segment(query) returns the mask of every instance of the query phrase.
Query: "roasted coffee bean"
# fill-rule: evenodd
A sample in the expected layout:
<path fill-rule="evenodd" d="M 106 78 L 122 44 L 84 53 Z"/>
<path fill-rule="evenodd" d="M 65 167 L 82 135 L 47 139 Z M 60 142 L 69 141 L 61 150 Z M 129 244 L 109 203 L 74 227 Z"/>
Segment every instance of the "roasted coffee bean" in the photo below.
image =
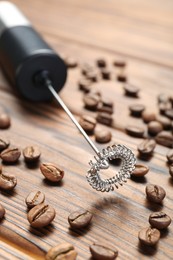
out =
<path fill-rule="evenodd" d="M 38 160 L 40 157 L 41 153 L 38 147 L 36 146 L 30 146 L 26 147 L 23 151 L 23 155 L 25 159 L 26 162 L 34 162 L 38 161 Z"/>
<path fill-rule="evenodd" d="M 99 112 L 103 112 L 107 113 L 112 114 L 113 112 L 114 105 L 112 101 L 108 99 L 102 98 L 101 102 L 99 103 L 97 109 Z"/>
<path fill-rule="evenodd" d="M 67 67 L 70 68 L 74 68 L 78 66 L 78 64 L 77 60 L 73 57 L 68 56 L 70 57 L 65 57 L 64 61 Z"/>
<path fill-rule="evenodd" d="M 42 173 L 46 179 L 52 182 L 58 182 L 62 180 L 64 176 L 64 172 L 60 167 L 50 163 L 43 163 L 40 165 L 40 169 Z"/>
<path fill-rule="evenodd" d="M 25 200 L 26 204 L 29 207 L 27 208 L 31 208 L 40 204 L 44 202 L 45 198 L 44 192 L 43 194 L 41 191 L 33 191 L 29 193 Z"/>
<path fill-rule="evenodd" d="M 99 68 L 103 68 L 106 67 L 106 61 L 103 59 L 98 59 L 96 62 L 96 63 Z"/>
<path fill-rule="evenodd" d="M 165 111 L 165 116 L 172 120 L 173 120 L 173 109 L 169 109 Z"/>
<path fill-rule="evenodd" d="M 94 244 L 90 246 L 90 251 L 92 255 L 92 258 L 96 260 L 114 260 L 118 255 L 118 250 L 114 248 L 113 248 L 110 246 L 108 246 L 102 243 L 94 243 Z"/>
<path fill-rule="evenodd" d="M 107 80 L 111 79 L 111 72 L 106 68 L 102 69 L 101 70 L 101 74 L 103 79 Z"/>
<path fill-rule="evenodd" d="M 11 174 L 3 173 L 2 172 L 2 167 L 0 170 L 0 189 L 5 190 L 10 190 L 14 189 L 15 185 L 16 187 L 17 181 L 17 180 L 15 176 Z"/>
<path fill-rule="evenodd" d="M 96 119 L 99 123 L 104 124 L 110 126 L 112 125 L 113 119 L 111 115 L 107 113 L 103 112 L 99 112 L 101 113 L 98 113 Z"/>
<path fill-rule="evenodd" d="M 4 162 L 9 163 L 13 163 L 17 162 L 21 154 L 20 150 L 18 148 L 14 147 L 15 148 L 8 148 L 2 151 L 0 155 L 1 158 Z"/>
<path fill-rule="evenodd" d="M 2 220 L 5 214 L 5 210 L 3 206 L 0 204 L 0 220 Z"/>
<path fill-rule="evenodd" d="M 156 121 L 160 122 L 162 124 L 163 128 L 163 129 L 168 130 L 171 128 L 171 123 L 172 123 L 170 119 L 164 116 L 156 116 Z"/>
<path fill-rule="evenodd" d="M 141 117 L 142 113 L 145 109 L 145 106 L 141 104 L 134 104 L 130 106 L 129 105 L 129 109 L 130 111 L 132 116 L 139 117 Z"/>
<path fill-rule="evenodd" d="M 160 114 L 163 114 L 164 115 L 167 110 L 172 108 L 172 106 L 170 102 L 163 103 L 163 102 L 159 104 L 159 110 Z"/>
<path fill-rule="evenodd" d="M 156 144 L 155 140 L 150 139 L 146 139 L 142 141 L 143 142 L 139 144 L 137 150 L 138 148 L 138 150 L 140 154 L 140 155 L 145 156 L 150 156 L 153 152 L 155 148 Z"/>
<path fill-rule="evenodd" d="M 126 65 L 126 61 L 124 60 L 115 60 L 114 62 L 113 60 L 113 64 L 115 67 L 119 67 L 124 68 Z"/>
<path fill-rule="evenodd" d="M 173 164 L 169 165 L 169 172 L 172 178 L 173 178 Z"/>
<path fill-rule="evenodd" d="M 139 137 L 139 138 L 143 137 L 145 131 L 144 128 L 130 125 L 125 128 L 127 134 L 134 137 Z"/>
<path fill-rule="evenodd" d="M 125 74 L 121 73 L 120 72 L 117 76 L 117 81 L 122 82 L 127 82 L 127 76 Z"/>
<path fill-rule="evenodd" d="M 9 128 L 11 124 L 11 120 L 9 116 L 7 114 L 3 113 L 1 114 L 0 115 L 0 129 L 5 129 Z"/>
<path fill-rule="evenodd" d="M 31 226 L 34 227 L 38 228 L 43 227 L 48 225 L 52 222 L 55 217 L 56 213 L 54 209 L 54 208 L 47 204 L 42 203 L 34 207 L 28 212 L 27 217 L 28 220 Z"/>
<path fill-rule="evenodd" d="M 4 139 L 0 138 L 0 152 L 6 149 L 6 147 L 7 149 L 10 143 L 9 141 L 3 138 Z"/>
<path fill-rule="evenodd" d="M 155 228 L 154 228 L 149 227 L 145 228 L 140 231 L 139 232 L 138 237 L 141 243 L 145 244 L 146 245 L 153 246 L 157 244 L 160 238 L 160 232 L 159 230 Z"/>
<path fill-rule="evenodd" d="M 155 113 L 148 111 L 144 111 L 142 114 L 142 118 L 145 123 L 148 123 L 152 121 L 155 121 L 156 117 Z"/>
<path fill-rule="evenodd" d="M 93 111 L 96 110 L 100 101 L 100 97 L 98 95 L 91 93 L 84 95 L 83 100 L 84 104 L 86 109 L 93 110 Z"/>
<path fill-rule="evenodd" d="M 96 125 L 96 121 L 95 118 L 92 117 L 87 115 L 84 115 L 80 118 L 79 123 L 81 126 L 87 133 L 92 134 L 94 130 Z"/>
<path fill-rule="evenodd" d="M 165 191 L 162 187 L 158 185 L 148 184 L 146 187 L 146 193 L 148 200 L 156 203 L 161 203 L 166 195 L 166 193 Z"/>
<path fill-rule="evenodd" d="M 167 154 L 166 156 L 169 163 L 173 163 L 173 149 L 170 149 Z"/>
<path fill-rule="evenodd" d="M 151 226 L 158 229 L 162 229 L 166 228 L 170 225 L 171 221 L 171 219 L 168 215 L 163 212 L 155 212 L 151 214 L 150 214 L 149 218 L 149 222 Z"/>
<path fill-rule="evenodd" d="M 91 80 L 93 82 L 97 82 L 98 80 L 98 72 L 95 70 L 91 71 L 90 71 L 86 73 L 86 75 L 87 79 Z"/>
<path fill-rule="evenodd" d="M 173 135 L 170 133 L 165 131 L 161 131 L 155 138 L 156 142 L 161 145 L 171 148 L 173 148 Z"/>
<path fill-rule="evenodd" d="M 68 221 L 71 227 L 77 229 L 85 227 L 91 222 L 93 215 L 93 214 L 88 211 L 84 209 L 78 209 L 80 210 L 71 213 L 68 218 Z"/>
<path fill-rule="evenodd" d="M 125 94 L 128 96 L 135 97 L 137 97 L 140 90 L 139 88 L 131 84 L 127 83 L 126 83 L 124 87 Z"/>
<path fill-rule="evenodd" d="M 111 141 L 112 135 L 110 131 L 107 129 L 99 128 L 95 130 L 95 140 L 99 143 L 106 143 Z"/>
<path fill-rule="evenodd" d="M 158 103 L 165 103 L 169 102 L 170 98 L 167 94 L 162 93 L 158 95 Z"/>
<path fill-rule="evenodd" d="M 157 135 L 159 133 L 163 130 L 163 127 L 161 123 L 157 121 L 152 121 L 148 123 L 148 133 L 153 136 Z"/>
<path fill-rule="evenodd" d="M 81 78 L 78 82 L 79 89 L 85 92 L 85 93 L 89 93 L 90 92 L 92 87 L 91 86 L 91 81 L 90 80 L 85 78 Z"/>
<path fill-rule="evenodd" d="M 85 63 L 81 65 L 81 73 L 86 76 L 89 72 L 91 72 L 95 70 L 95 66 L 94 68 L 93 64 L 87 63 Z"/>
<path fill-rule="evenodd" d="M 45 259 L 48 260 L 75 260 L 77 256 L 77 253 L 73 245 L 72 245 L 68 243 L 64 242 L 65 243 L 62 243 L 58 245 L 51 248 L 46 255 Z"/>
<path fill-rule="evenodd" d="M 141 177 L 147 174 L 149 170 L 148 166 L 140 164 L 136 164 L 135 166 L 135 170 L 133 171 L 131 175 L 137 177 Z"/>

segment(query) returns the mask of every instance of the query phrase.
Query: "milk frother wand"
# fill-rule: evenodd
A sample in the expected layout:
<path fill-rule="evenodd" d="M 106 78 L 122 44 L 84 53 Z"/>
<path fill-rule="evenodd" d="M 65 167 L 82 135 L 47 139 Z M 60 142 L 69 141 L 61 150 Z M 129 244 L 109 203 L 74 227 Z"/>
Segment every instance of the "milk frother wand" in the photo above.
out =
<path fill-rule="evenodd" d="M 91 166 L 87 173 L 86 177 L 90 185 L 95 189 L 99 191 L 113 191 L 114 187 L 118 188 L 118 184 L 122 185 L 130 176 L 135 167 L 136 159 L 132 151 L 123 145 L 118 144 L 118 145 L 109 146 L 100 152 L 99 151 L 80 125 L 57 93 L 61 90 L 66 80 L 67 74 L 67 69 L 63 61 L 47 43 L 42 38 L 33 28 L 30 23 L 14 4 L 7 1 L 0 1 L 0 62 L 3 70 L 13 85 L 15 85 L 22 96 L 27 99 L 35 102 L 51 100 L 52 96 L 55 98 L 87 141 L 96 154 L 93 158 L 96 160 L 88 162 Z M 109 168 L 109 161 L 117 158 L 121 158 L 122 162 L 121 168 L 117 174 L 111 178 L 106 179 L 102 179 L 100 175 L 100 170 Z"/>

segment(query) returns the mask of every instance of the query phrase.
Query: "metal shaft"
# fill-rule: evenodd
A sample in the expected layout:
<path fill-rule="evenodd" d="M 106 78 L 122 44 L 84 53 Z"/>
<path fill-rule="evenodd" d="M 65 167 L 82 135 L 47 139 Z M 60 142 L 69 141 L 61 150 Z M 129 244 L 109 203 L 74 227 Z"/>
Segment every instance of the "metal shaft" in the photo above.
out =
<path fill-rule="evenodd" d="M 67 114 L 72 121 L 76 126 L 81 133 L 89 144 L 96 154 L 99 155 L 99 151 L 92 141 L 91 140 L 84 130 L 80 125 L 73 115 L 62 100 L 53 87 L 49 81 L 47 85 L 47 86 L 50 91 L 54 97 L 58 102 Z"/>

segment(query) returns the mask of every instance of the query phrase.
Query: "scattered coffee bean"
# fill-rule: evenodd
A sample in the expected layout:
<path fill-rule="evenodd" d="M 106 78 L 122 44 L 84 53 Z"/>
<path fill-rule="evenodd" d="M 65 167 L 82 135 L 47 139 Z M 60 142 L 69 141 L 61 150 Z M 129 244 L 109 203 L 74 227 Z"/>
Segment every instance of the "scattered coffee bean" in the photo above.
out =
<path fill-rule="evenodd" d="M 38 161 L 38 160 L 40 157 L 41 153 L 38 147 L 36 146 L 30 146 L 26 147 L 23 151 L 23 155 L 25 159 L 26 162 L 34 162 Z"/>
<path fill-rule="evenodd" d="M 56 214 L 54 208 L 47 204 L 42 203 L 34 207 L 28 212 L 27 217 L 28 220 L 32 227 L 34 227 L 38 228 L 43 227 L 48 225 L 52 222 L 55 217 Z"/>
<path fill-rule="evenodd" d="M 51 248 L 46 255 L 45 259 L 48 260 L 75 260 L 77 256 L 77 253 L 73 245 L 72 245 L 68 243 L 64 242 L 65 243 L 62 243 L 58 245 Z"/>
<path fill-rule="evenodd" d="M 163 129 L 168 130 L 171 128 L 171 123 L 172 123 L 170 119 L 164 116 L 159 116 L 161 115 L 157 116 L 156 117 L 156 121 L 160 122 L 162 124 L 163 128 Z"/>
<path fill-rule="evenodd" d="M 130 111 L 132 116 L 139 117 L 141 117 L 142 113 L 145 109 L 145 106 L 141 104 L 134 104 L 130 106 L 129 105 L 129 109 Z"/>
<path fill-rule="evenodd" d="M 167 110 L 170 109 L 171 109 L 172 106 L 170 102 L 163 103 L 163 102 L 159 104 L 159 110 L 160 114 L 163 114 L 164 115 Z"/>
<path fill-rule="evenodd" d="M 131 84 L 127 83 L 126 83 L 124 87 L 125 94 L 128 96 L 135 97 L 137 97 L 140 90 L 139 88 Z"/>
<path fill-rule="evenodd" d="M 84 104 L 86 109 L 93 110 L 93 111 L 96 110 L 100 101 L 100 97 L 98 95 L 91 93 L 84 95 L 83 100 Z"/>
<path fill-rule="evenodd" d="M 97 122 L 102 123 L 100 124 L 104 124 L 110 126 L 112 125 L 113 119 L 111 115 L 107 113 L 103 112 L 99 112 L 101 113 L 98 113 L 96 118 Z"/>
<path fill-rule="evenodd" d="M 148 111 L 144 111 L 142 114 L 142 118 L 145 123 L 148 123 L 152 121 L 155 121 L 156 117 L 155 113 Z"/>
<path fill-rule="evenodd" d="M 145 244 L 146 245 L 153 246 L 157 244 L 160 238 L 160 231 L 158 229 L 149 227 L 147 228 L 145 228 L 140 231 L 139 232 L 138 237 L 141 243 Z"/>
<path fill-rule="evenodd" d="M 169 172 L 172 178 L 173 178 L 173 164 L 170 164 L 169 167 Z"/>
<path fill-rule="evenodd" d="M 92 117 L 87 115 L 84 115 L 80 118 L 79 123 L 84 130 L 89 134 L 92 134 L 94 130 L 96 125 L 96 121 L 95 118 Z"/>
<path fill-rule="evenodd" d="M 153 152 L 155 148 L 156 144 L 155 140 L 150 139 L 146 139 L 142 141 L 143 142 L 138 145 L 138 150 L 141 156 L 150 156 Z"/>
<path fill-rule="evenodd" d="M 44 202 L 45 198 L 44 192 L 43 194 L 41 191 L 33 191 L 29 193 L 25 200 L 26 204 L 29 207 L 27 208 L 31 208 L 40 204 Z"/>
<path fill-rule="evenodd" d="M 131 175 L 137 177 L 141 177 L 147 174 L 149 170 L 148 166 L 140 164 L 136 164 L 135 166 L 135 170 L 133 171 Z"/>
<path fill-rule="evenodd" d="M 106 68 L 102 69 L 101 70 L 101 74 L 103 79 L 107 80 L 111 79 L 111 72 Z"/>
<path fill-rule="evenodd" d="M 53 165 L 55 164 L 47 163 L 43 163 L 40 165 L 40 169 L 42 173 L 46 179 L 52 182 L 58 182 L 62 180 L 64 176 L 64 172 L 60 167 Z"/>
<path fill-rule="evenodd" d="M 119 67 L 124 68 L 126 65 L 126 61 L 122 60 L 115 60 L 114 62 L 113 60 L 113 64 L 115 67 Z"/>
<path fill-rule="evenodd" d="M 9 128 L 11 124 L 11 120 L 9 116 L 7 114 L 3 113 L 1 114 L 0 115 L 0 129 L 5 129 Z"/>
<path fill-rule="evenodd" d="M 77 60 L 73 57 L 65 57 L 64 61 L 67 67 L 70 68 L 74 68 L 78 66 L 78 64 Z"/>
<path fill-rule="evenodd" d="M 94 244 L 90 246 L 90 251 L 92 255 L 92 258 L 96 260 L 114 260 L 118 255 L 118 250 L 109 246 L 106 245 L 102 243 L 94 243 Z"/>
<path fill-rule="evenodd" d="M 79 89 L 85 92 L 85 93 L 89 93 L 91 90 L 91 81 L 90 80 L 85 78 L 81 78 L 78 82 Z"/>
<path fill-rule="evenodd" d="M 5 210 L 3 206 L 0 204 L 0 220 L 2 220 L 5 214 Z"/>
<path fill-rule="evenodd" d="M 6 149 L 6 147 L 7 149 L 10 143 L 9 141 L 3 138 L 4 139 L 0 138 L 0 152 Z"/>
<path fill-rule="evenodd" d="M 2 167 L 0 170 L 0 189 L 5 190 L 10 190 L 14 189 L 14 188 L 16 185 L 17 184 L 17 180 L 15 176 L 10 174 L 4 173 L 2 173 Z"/>
<path fill-rule="evenodd" d="M 146 193 L 148 200 L 156 203 L 161 203 L 166 195 L 166 193 L 165 191 L 162 187 L 158 185 L 148 184 L 146 187 Z"/>
<path fill-rule="evenodd" d="M 161 145 L 171 148 L 173 148 L 173 135 L 170 133 L 165 131 L 161 131 L 155 138 L 156 142 Z"/>
<path fill-rule="evenodd" d="M 82 209 L 79 210 L 74 212 L 73 212 L 69 215 L 68 220 L 69 223 L 72 228 L 79 229 L 87 226 L 91 222 L 93 215 L 93 214 L 86 210 Z"/>
<path fill-rule="evenodd" d="M 127 76 L 122 73 L 119 73 L 117 76 L 117 81 L 122 82 L 127 82 Z"/>
<path fill-rule="evenodd" d="M 167 109 L 165 112 L 165 116 L 172 120 L 173 120 L 173 109 Z"/>
<path fill-rule="evenodd" d="M 166 214 L 163 212 L 155 212 L 151 214 L 150 213 L 149 219 L 149 223 L 150 223 L 152 227 L 159 229 L 163 229 L 168 227 L 169 226 L 171 222 L 171 218 Z"/>
<path fill-rule="evenodd" d="M 20 150 L 18 148 L 14 147 L 15 148 L 8 148 L 2 151 L 0 155 L 0 156 L 3 161 L 4 162 L 9 163 L 13 163 L 17 162 L 21 154 Z"/>
<path fill-rule="evenodd" d="M 148 123 L 148 133 L 153 136 L 157 135 L 159 133 L 163 130 L 163 127 L 161 123 L 157 121 L 152 121 Z"/>
<path fill-rule="evenodd" d="M 98 59 L 96 62 L 98 67 L 101 68 L 107 67 L 106 66 L 106 61 L 103 59 Z"/>
<path fill-rule="evenodd" d="M 169 102 L 170 97 L 166 94 L 162 93 L 158 95 L 158 103 L 165 103 Z"/>
<path fill-rule="evenodd" d="M 107 129 L 99 128 L 95 130 L 95 140 L 99 143 L 106 143 L 111 141 L 112 135 L 110 131 Z"/>
<path fill-rule="evenodd" d="M 173 163 L 173 149 L 170 149 L 167 154 L 166 156 L 169 163 Z"/>
<path fill-rule="evenodd" d="M 108 99 L 102 98 L 101 102 L 99 103 L 97 109 L 99 112 L 103 112 L 107 113 L 112 114 L 113 112 L 114 105 L 112 101 Z"/>
<path fill-rule="evenodd" d="M 81 65 L 81 73 L 86 76 L 89 72 L 91 72 L 95 70 L 95 66 L 94 68 L 93 64 L 85 63 Z"/>
<path fill-rule="evenodd" d="M 93 82 L 97 82 L 98 80 L 98 72 L 95 70 L 91 71 L 90 71 L 86 73 L 86 75 L 87 79 L 91 80 Z"/>
<path fill-rule="evenodd" d="M 130 125 L 125 128 L 127 134 L 134 137 L 139 137 L 139 138 L 143 137 L 145 131 L 144 128 Z"/>

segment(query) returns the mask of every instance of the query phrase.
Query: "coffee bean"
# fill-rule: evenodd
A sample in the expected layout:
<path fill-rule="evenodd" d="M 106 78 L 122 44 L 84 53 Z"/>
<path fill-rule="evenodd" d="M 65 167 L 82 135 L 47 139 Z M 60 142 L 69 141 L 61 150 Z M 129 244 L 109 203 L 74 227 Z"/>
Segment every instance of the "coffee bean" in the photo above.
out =
<path fill-rule="evenodd" d="M 172 123 L 170 119 L 164 116 L 156 116 L 156 121 L 160 122 L 162 124 L 163 128 L 163 129 L 168 130 L 171 128 L 171 123 Z"/>
<path fill-rule="evenodd" d="M 125 128 L 127 134 L 134 137 L 139 137 L 139 138 L 143 137 L 145 131 L 144 128 L 130 125 Z"/>
<path fill-rule="evenodd" d="M 6 147 L 7 149 L 10 143 L 9 141 L 3 138 L 4 139 L 0 138 L 0 152 L 6 149 Z"/>
<path fill-rule="evenodd" d="M 135 97 L 137 97 L 140 90 L 139 88 L 131 84 L 127 83 L 126 83 L 124 87 L 125 94 L 128 96 Z"/>
<path fill-rule="evenodd" d="M 92 258 L 98 260 L 114 260 L 118 255 L 118 250 L 109 246 L 106 245 L 102 243 L 94 243 L 94 244 L 90 246 L 90 251 L 92 255 Z"/>
<path fill-rule="evenodd" d="M 157 203 L 161 203 L 165 196 L 166 196 L 166 192 L 165 191 L 162 187 L 158 185 L 148 184 L 146 187 L 146 194 L 149 201 Z"/>
<path fill-rule="evenodd" d="M 158 95 L 158 103 L 165 103 L 169 102 L 170 98 L 167 94 L 162 93 Z"/>
<path fill-rule="evenodd" d="M 172 178 L 173 178 L 173 164 L 170 164 L 169 167 L 169 172 Z"/>
<path fill-rule="evenodd" d="M 48 260 L 75 260 L 77 256 L 77 253 L 73 245 L 72 245 L 68 243 L 64 242 L 65 243 L 62 243 L 58 245 L 51 248 L 46 255 L 45 259 Z"/>
<path fill-rule="evenodd" d="M 34 162 L 38 161 L 38 160 L 40 157 L 41 153 L 38 147 L 36 146 L 30 146 L 26 147 L 23 151 L 23 155 L 25 159 L 26 162 Z"/>
<path fill-rule="evenodd" d="M 108 99 L 102 98 L 101 102 L 98 104 L 97 111 L 102 112 L 108 113 L 111 114 L 113 113 L 113 109 L 114 105 L 112 101 Z"/>
<path fill-rule="evenodd" d="M 148 123 L 152 121 L 155 121 L 156 117 L 155 113 L 148 111 L 144 111 L 142 114 L 142 118 L 145 123 Z"/>
<path fill-rule="evenodd" d="M 106 68 L 102 69 L 101 68 L 101 72 L 102 78 L 106 80 L 110 80 L 111 78 L 111 72 Z"/>
<path fill-rule="evenodd" d="M 155 138 L 156 142 L 161 145 L 171 148 L 173 148 L 173 135 L 170 133 L 165 131 L 161 131 Z"/>
<path fill-rule="evenodd" d="M 94 68 L 93 64 L 87 63 L 85 63 L 81 65 L 81 73 L 86 76 L 89 72 L 91 72 L 95 70 L 95 66 Z"/>
<path fill-rule="evenodd" d="M 98 72 L 95 70 L 91 71 L 90 71 L 86 73 L 86 75 L 87 79 L 91 80 L 93 82 L 97 82 L 98 80 Z"/>
<path fill-rule="evenodd" d="M 167 109 L 165 112 L 165 116 L 172 120 L 173 120 L 173 109 Z"/>
<path fill-rule="evenodd" d="M 9 163 L 13 163 L 17 162 L 21 154 L 20 150 L 18 148 L 14 147 L 15 148 L 8 148 L 2 151 L 0 155 L 0 156 L 3 161 L 4 162 Z"/>
<path fill-rule="evenodd" d="M 155 140 L 150 139 L 146 139 L 143 141 L 138 146 L 138 150 L 140 154 L 140 155 L 145 156 L 150 156 L 153 152 L 155 148 L 156 144 Z"/>
<path fill-rule="evenodd" d="M 170 149 L 167 154 L 166 156 L 169 163 L 173 163 L 173 149 Z"/>
<path fill-rule="evenodd" d="M 89 93 L 91 90 L 91 81 L 90 80 L 85 78 L 81 78 L 78 82 L 79 89 L 85 92 L 85 93 Z"/>
<path fill-rule="evenodd" d="M 84 95 L 83 100 L 84 104 L 86 109 L 93 110 L 93 111 L 96 110 L 100 101 L 100 97 L 98 95 L 91 93 Z"/>
<path fill-rule="evenodd" d="M 163 114 L 164 115 L 167 110 L 170 109 L 171 109 L 172 106 L 170 102 L 163 103 L 163 102 L 159 104 L 159 110 L 160 114 Z"/>
<path fill-rule="evenodd" d="M 5 214 L 5 210 L 3 206 L 0 204 L 0 220 L 2 220 Z"/>
<path fill-rule="evenodd" d="M 3 113 L 1 114 L 0 115 L 0 129 L 5 129 L 9 128 L 11 124 L 11 120 L 9 116 L 7 114 Z"/>
<path fill-rule="evenodd" d="M 149 219 L 149 223 L 150 223 L 152 227 L 159 229 L 163 229 L 168 227 L 169 226 L 171 222 L 171 218 L 166 214 L 163 212 L 155 212 L 151 214 L 150 213 Z"/>
<path fill-rule="evenodd" d="M 163 127 L 161 123 L 157 121 L 151 121 L 150 123 L 149 121 L 148 128 L 148 133 L 153 136 L 157 135 L 159 133 L 163 130 Z"/>
<path fill-rule="evenodd" d="M 44 192 L 43 194 L 41 191 L 33 191 L 29 193 L 25 200 L 26 204 L 29 207 L 27 208 L 31 208 L 40 204 L 44 202 L 45 198 Z"/>
<path fill-rule="evenodd" d="M 122 82 L 127 82 L 127 76 L 122 73 L 119 73 L 117 76 L 117 81 Z"/>
<path fill-rule="evenodd" d="M 106 67 L 106 61 L 103 59 L 98 59 L 96 62 L 96 63 L 99 68 L 103 68 Z"/>
<path fill-rule="evenodd" d="M 47 204 L 42 203 L 34 207 L 28 212 L 27 217 L 28 220 L 31 226 L 34 227 L 38 228 L 43 227 L 48 225 L 52 222 L 55 217 L 56 214 L 54 208 Z"/>
<path fill-rule="evenodd" d="M 95 140 L 99 143 L 106 143 L 111 141 L 112 135 L 110 131 L 106 129 L 100 128 L 99 128 L 95 130 Z"/>
<path fill-rule="evenodd" d="M 99 112 L 101 113 L 98 113 L 96 118 L 97 122 L 102 123 L 100 124 L 104 124 L 110 126 L 112 125 L 113 119 L 111 115 L 107 113 L 103 112 Z"/>
<path fill-rule="evenodd" d="M 115 60 L 114 62 L 113 60 L 113 64 L 115 67 L 119 67 L 124 68 L 126 65 L 126 61 L 124 60 Z"/>
<path fill-rule="evenodd" d="M 65 57 L 64 61 L 67 67 L 70 68 L 74 68 L 78 66 L 78 64 L 77 60 L 73 57 L 68 56 L 70 57 Z"/>
<path fill-rule="evenodd" d="M 130 111 L 132 116 L 139 117 L 141 117 L 142 113 L 145 109 L 145 106 L 141 104 L 134 104 L 130 106 L 129 105 L 129 109 Z"/>
<path fill-rule="evenodd" d="M 93 214 L 88 211 L 84 209 L 80 209 L 77 211 L 73 212 L 69 215 L 68 220 L 69 223 L 72 228 L 79 229 L 87 226 L 91 222 L 93 215 Z"/>
<path fill-rule="evenodd" d="M 89 134 L 92 134 L 94 130 L 96 125 L 96 121 L 95 118 L 92 117 L 87 115 L 83 115 L 83 117 L 82 115 L 79 121 L 79 123 L 84 130 Z"/>
<path fill-rule="evenodd" d="M 60 167 L 53 165 L 55 164 L 47 163 L 43 163 L 40 165 L 40 169 L 42 173 L 46 179 L 52 182 L 58 182 L 62 180 L 64 176 L 64 172 Z"/>
<path fill-rule="evenodd" d="M 14 188 L 16 185 L 17 184 L 17 180 L 15 176 L 10 174 L 4 173 L 2 173 L 2 167 L 0 170 L 0 189 L 5 190 L 10 190 L 14 189 Z"/>
<path fill-rule="evenodd" d="M 136 164 L 135 166 L 135 170 L 133 171 L 131 175 L 137 177 L 141 177 L 147 174 L 149 170 L 148 166 L 140 164 Z"/>
<path fill-rule="evenodd" d="M 146 245 L 153 246 L 157 244 L 160 238 L 160 231 L 158 229 L 149 227 L 148 228 L 144 228 L 140 231 L 139 232 L 138 237 L 140 241 L 140 242 Z"/>

